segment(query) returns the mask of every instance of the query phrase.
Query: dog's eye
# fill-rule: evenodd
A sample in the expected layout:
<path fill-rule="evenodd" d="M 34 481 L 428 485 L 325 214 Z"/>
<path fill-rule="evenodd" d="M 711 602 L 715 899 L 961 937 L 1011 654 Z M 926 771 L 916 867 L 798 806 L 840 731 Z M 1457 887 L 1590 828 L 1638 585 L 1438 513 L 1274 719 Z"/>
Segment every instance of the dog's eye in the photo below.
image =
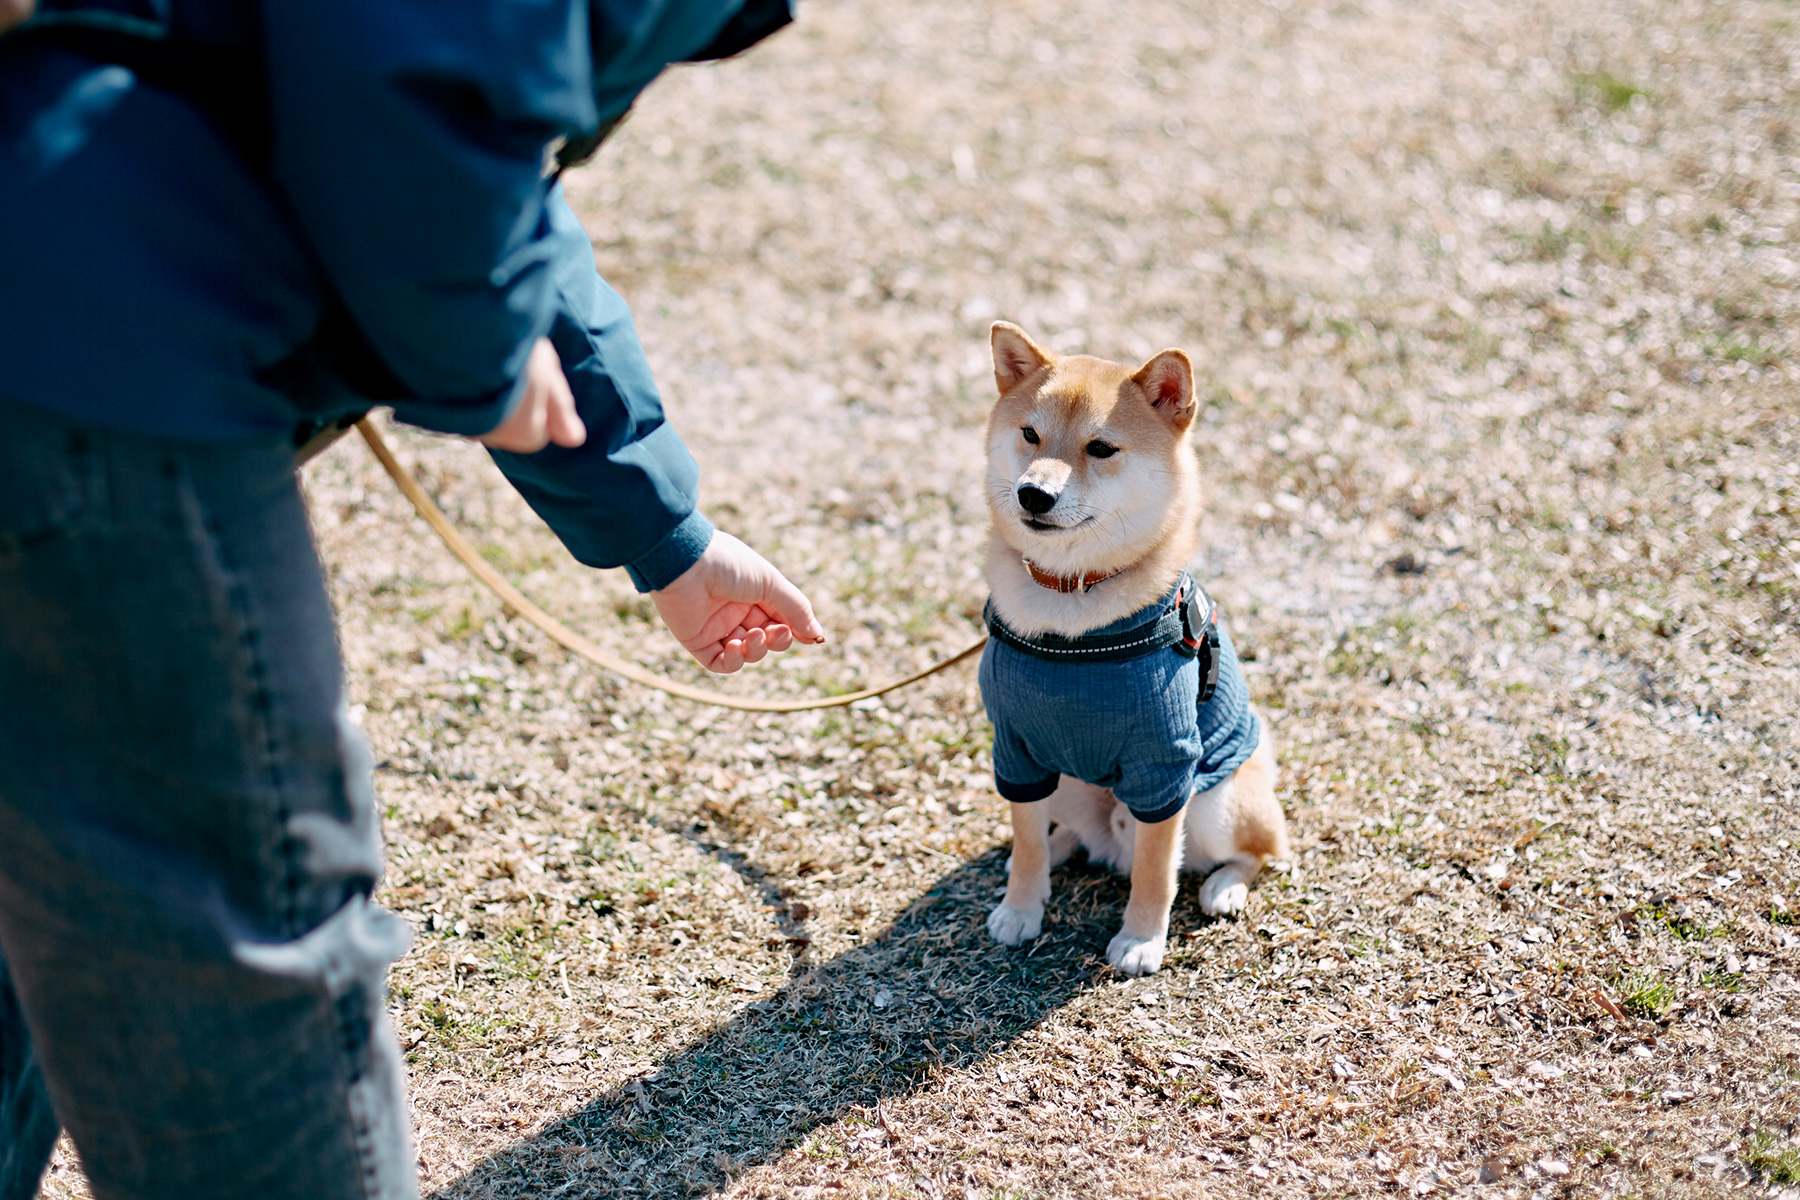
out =
<path fill-rule="evenodd" d="M 1027 426 L 1021 428 L 1021 432 L 1025 440 L 1028 444 L 1037 445 L 1040 441 L 1039 435 L 1033 427 Z"/>
<path fill-rule="evenodd" d="M 1098 440 L 1094 440 L 1089 442 L 1085 448 L 1087 454 L 1093 457 L 1102 459 L 1110 457 L 1118 452 L 1116 447 Z"/>

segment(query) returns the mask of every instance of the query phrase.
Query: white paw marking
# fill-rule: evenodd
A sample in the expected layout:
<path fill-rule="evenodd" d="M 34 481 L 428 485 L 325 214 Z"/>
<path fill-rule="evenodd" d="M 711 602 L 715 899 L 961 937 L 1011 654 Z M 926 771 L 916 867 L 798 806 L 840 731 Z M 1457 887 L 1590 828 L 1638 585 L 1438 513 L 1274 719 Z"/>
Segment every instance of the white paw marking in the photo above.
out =
<path fill-rule="evenodd" d="M 1201 890 L 1200 903 L 1203 912 L 1209 915 L 1236 915 L 1243 912 L 1247 904 L 1248 889 L 1246 883 L 1236 877 L 1236 873 L 1227 870 L 1216 873 L 1206 881 Z"/>
<path fill-rule="evenodd" d="M 987 922 L 989 933 L 1000 943 L 1009 946 L 1015 946 L 1040 936 L 1044 909 L 1041 905 L 1025 908 L 1002 904 L 992 910 Z"/>
<path fill-rule="evenodd" d="M 1155 973 L 1160 969 L 1166 948 L 1166 937 L 1142 939 L 1121 932 L 1112 939 L 1107 951 L 1109 964 L 1122 973 L 1133 977 Z"/>

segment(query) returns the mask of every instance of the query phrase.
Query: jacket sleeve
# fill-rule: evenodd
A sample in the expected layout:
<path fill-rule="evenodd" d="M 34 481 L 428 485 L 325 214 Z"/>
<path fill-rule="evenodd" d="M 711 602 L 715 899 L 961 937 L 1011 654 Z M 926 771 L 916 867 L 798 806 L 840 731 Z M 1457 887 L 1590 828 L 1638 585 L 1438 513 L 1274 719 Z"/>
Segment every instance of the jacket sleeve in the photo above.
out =
<path fill-rule="evenodd" d="M 596 124 L 586 0 L 382 0 L 267 0 L 263 7 L 270 112 L 271 170 L 353 321 L 410 398 L 394 406 L 402 420 L 443 431 L 476 435 L 495 427 L 511 403 L 531 345 L 550 325 L 556 299 L 551 277 L 555 243 L 542 168 L 545 144 Z"/>
<path fill-rule="evenodd" d="M 557 188 L 552 191 L 546 217 L 555 264 L 549 273 L 555 304 L 550 333 L 588 433 L 585 443 L 576 449 L 553 446 L 529 455 L 490 450 L 497 465 L 578 561 L 593 567 L 625 567 L 640 592 L 665 588 L 702 555 L 714 529 L 696 509 L 698 467 L 664 415 L 659 395 L 625 303 L 597 274 L 589 238 Z"/>

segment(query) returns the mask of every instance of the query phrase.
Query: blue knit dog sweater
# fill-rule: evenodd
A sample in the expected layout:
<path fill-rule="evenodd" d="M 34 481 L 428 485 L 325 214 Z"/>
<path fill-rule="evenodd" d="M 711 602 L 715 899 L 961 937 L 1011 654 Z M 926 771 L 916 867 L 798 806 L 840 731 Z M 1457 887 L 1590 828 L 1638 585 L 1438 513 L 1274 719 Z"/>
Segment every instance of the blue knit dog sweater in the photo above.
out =
<path fill-rule="evenodd" d="M 1171 648 L 1122 661 L 1051 661 L 1023 651 L 999 637 L 991 637 L 981 659 L 978 682 L 994 732 L 993 757 L 997 790 L 1008 801 L 1027 804 L 1049 797 L 1063 774 L 1110 789 L 1140 822 L 1157 823 L 1177 814 L 1193 794 L 1220 784 L 1256 750 L 1260 735 L 1259 721 L 1250 707 L 1246 681 L 1228 634 L 1219 627 L 1217 689 L 1200 705 L 1200 662 Z M 1155 604 L 1062 645 L 1075 645 L 1089 638 L 1115 638 L 1138 630 L 1147 635 L 1174 610 L 1180 583 Z"/>

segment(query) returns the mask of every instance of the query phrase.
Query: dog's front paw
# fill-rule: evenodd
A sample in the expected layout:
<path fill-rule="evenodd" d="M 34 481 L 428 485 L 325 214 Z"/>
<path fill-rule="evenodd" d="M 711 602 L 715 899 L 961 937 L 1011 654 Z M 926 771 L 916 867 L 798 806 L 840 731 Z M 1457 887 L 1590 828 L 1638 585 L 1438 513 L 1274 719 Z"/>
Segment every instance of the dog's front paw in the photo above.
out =
<path fill-rule="evenodd" d="M 1235 916 L 1241 914 L 1247 906 L 1248 887 L 1237 871 L 1227 866 L 1216 872 L 1205 881 L 1200 892 L 1200 907 L 1205 914 L 1216 916 Z"/>
<path fill-rule="evenodd" d="M 1108 962 L 1117 970 L 1125 975 L 1136 976 L 1151 974 L 1160 970 L 1166 948 L 1166 935 L 1145 939 L 1121 932 L 1112 939 L 1107 951 Z"/>
<path fill-rule="evenodd" d="M 1041 931 L 1044 906 L 1018 907 L 1002 903 L 992 910 L 987 922 L 988 931 L 996 941 L 1008 946 L 1015 946 L 1038 937 Z"/>

